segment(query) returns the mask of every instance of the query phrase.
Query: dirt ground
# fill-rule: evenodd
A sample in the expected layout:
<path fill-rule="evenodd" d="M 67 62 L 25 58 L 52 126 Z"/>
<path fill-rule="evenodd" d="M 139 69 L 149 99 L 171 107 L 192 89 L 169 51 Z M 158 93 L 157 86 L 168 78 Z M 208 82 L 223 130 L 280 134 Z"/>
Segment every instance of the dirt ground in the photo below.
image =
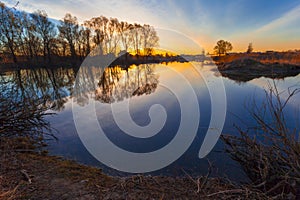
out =
<path fill-rule="evenodd" d="M 100 169 L 92 167 L 81 165 L 73 161 L 65 160 L 61 158 L 33 152 L 12 152 L 1 152 L 0 161 L 0 199 L 10 200 L 19 199 L 68 200 L 75 199 L 79 200 L 102 199 L 268 199 L 260 193 L 236 186 L 229 182 L 221 179 L 204 177 L 197 178 L 188 176 L 184 177 L 175 177 L 147 176 L 137 175 L 129 177 L 113 177 L 103 174 Z"/>

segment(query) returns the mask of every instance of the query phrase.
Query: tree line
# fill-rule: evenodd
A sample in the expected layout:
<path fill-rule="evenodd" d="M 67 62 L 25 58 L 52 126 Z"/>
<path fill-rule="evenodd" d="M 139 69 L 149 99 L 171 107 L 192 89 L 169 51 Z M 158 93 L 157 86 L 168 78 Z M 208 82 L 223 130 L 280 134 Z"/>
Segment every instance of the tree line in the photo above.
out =
<path fill-rule="evenodd" d="M 55 57 L 69 57 L 73 59 L 83 58 L 92 52 L 95 55 L 105 55 L 112 54 L 116 56 L 121 52 L 131 52 L 138 55 L 149 55 L 153 54 L 153 48 L 157 46 L 159 39 L 154 28 L 147 24 L 142 25 L 136 23 L 132 24 L 124 21 L 120 21 L 116 18 L 109 18 L 102 16 L 86 20 L 83 24 L 79 24 L 77 18 L 69 13 L 66 14 L 64 18 L 57 23 L 50 19 L 45 11 L 38 10 L 32 13 L 21 12 L 13 8 L 9 8 L 5 4 L 0 2 L 0 54 L 10 55 L 13 62 L 17 63 L 21 57 L 27 61 L 37 61 L 41 59 L 47 62 L 52 62 Z M 91 51 L 96 47 L 96 51 Z"/>

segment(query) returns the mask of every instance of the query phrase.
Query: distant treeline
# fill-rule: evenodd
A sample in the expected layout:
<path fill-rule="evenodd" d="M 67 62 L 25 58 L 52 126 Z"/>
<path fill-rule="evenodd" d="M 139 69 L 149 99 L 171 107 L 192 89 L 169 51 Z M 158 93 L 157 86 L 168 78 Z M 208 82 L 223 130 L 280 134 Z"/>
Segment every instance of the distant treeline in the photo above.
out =
<path fill-rule="evenodd" d="M 94 55 L 112 55 L 116 56 L 121 52 L 131 52 L 138 55 L 152 55 L 154 47 L 158 46 L 159 39 L 155 30 L 152 26 L 146 24 L 142 25 L 137 23 L 131 24 L 123 21 L 119 22 L 117 18 L 107 18 L 103 16 L 97 17 L 87 20 L 83 24 L 79 24 L 76 17 L 67 13 L 64 18 L 57 23 L 49 19 L 46 12 L 38 10 L 33 13 L 28 13 L 19 11 L 14 8 L 8 8 L 5 4 L 0 2 L 0 62 L 5 63 L 11 62 L 15 63 L 27 61 L 28 62 L 44 62 L 48 63 L 55 62 L 58 57 L 68 57 L 72 60 L 77 60 L 83 58 L 92 52 Z"/>
<path fill-rule="evenodd" d="M 278 63 L 283 64 L 289 64 L 300 65 L 300 51 L 291 51 L 283 52 L 269 51 L 263 53 L 259 52 L 247 53 L 232 53 L 228 54 L 225 56 L 213 56 L 213 60 L 218 64 L 229 63 L 236 60 L 241 59 L 250 59 L 266 64 Z"/>

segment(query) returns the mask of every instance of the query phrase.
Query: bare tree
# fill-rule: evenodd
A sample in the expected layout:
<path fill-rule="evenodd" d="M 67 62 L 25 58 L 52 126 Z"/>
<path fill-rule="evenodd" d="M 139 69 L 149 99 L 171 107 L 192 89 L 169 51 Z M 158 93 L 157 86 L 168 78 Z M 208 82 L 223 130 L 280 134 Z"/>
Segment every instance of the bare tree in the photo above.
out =
<path fill-rule="evenodd" d="M 93 41 L 96 47 L 97 46 L 99 49 L 99 54 L 102 55 L 104 54 L 104 49 L 105 49 L 104 45 L 104 41 L 107 36 L 106 35 L 107 28 L 107 24 L 109 20 L 105 17 L 104 16 L 100 16 L 100 17 L 93 18 L 90 20 L 85 21 L 84 25 L 88 27 L 92 30 L 91 35 Z"/>
<path fill-rule="evenodd" d="M 43 47 L 43 54 L 45 61 L 47 56 L 49 63 L 51 60 L 51 43 L 56 36 L 57 34 L 54 24 L 50 21 L 49 20 L 46 12 L 44 11 L 39 10 L 35 12 L 31 15 L 35 25 L 35 29 L 37 33 L 40 37 L 42 41 Z"/>
<path fill-rule="evenodd" d="M 107 39 L 108 45 L 108 49 L 107 53 L 114 53 L 116 56 L 117 52 L 117 47 L 119 43 L 120 38 L 118 33 L 119 25 L 120 25 L 118 19 L 114 18 L 110 18 L 108 25 L 107 31 L 108 29 Z"/>
<path fill-rule="evenodd" d="M 84 39 L 85 52 L 85 56 L 86 56 L 90 53 L 91 49 L 90 40 L 91 30 L 89 28 L 85 28 L 82 33 L 83 41 Z"/>
<path fill-rule="evenodd" d="M 0 39 L 2 43 L 3 46 L 8 49 L 8 50 L 11 54 L 13 58 L 14 63 L 17 63 L 17 59 L 16 54 L 18 46 L 18 40 L 21 33 L 21 30 L 20 19 L 18 15 L 10 9 L 0 2 Z"/>
<path fill-rule="evenodd" d="M 253 51 L 253 47 L 252 43 L 249 43 L 247 50 L 247 53 L 252 53 Z"/>
<path fill-rule="evenodd" d="M 135 50 L 136 55 L 140 55 L 140 48 L 142 40 L 141 30 L 142 26 L 139 24 L 135 23 L 131 28 L 130 30 L 131 34 L 131 39 L 133 47 L 134 52 Z"/>
<path fill-rule="evenodd" d="M 129 48 L 131 44 L 129 43 L 131 42 L 130 37 L 130 29 L 131 29 L 133 25 L 126 22 L 122 22 L 124 21 L 120 22 L 118 31 L 121 38 L 122 45 L 126 53 L 127 51 L 128 53 Z"/>
<path fill-rule="evenodd" d="M 73 58 L 76 57 L 76 53 L 75 49 L 76 39 L 78 36 L 79 28 L 77 19 L 74 15 L 74 18 L 71 14 L 67 13 L 64 18 L 60 22 L 61 25 L 59 26 L 58 27 L 60 34 L 60 36 L 68 42 L 70 50 L 71 55 Z"/>
<path fill-rule="evenodd" d="M 159 39 L 155 30 L 152 26 L 148 25 L 145 24 L 141 29 L 142 39 L 143 40 L 142 45 L 143 45 L 142 47 L 144 51 L 144 55 L 148 56 L 152 54 L 153 52 L 153 48 L 159 45 L 158 44 Z"/>
<path fill-rule="evenodd" d="M 21 15 L 21 23 L 23 26 L 24 27 L 22 33 L 21 31 L 20 40 L 21 42 L 20 49 L 22 53 L 22 54 L 26 56 L 28 60 L 32 60 L 35 54 L 36 56 L 37 54 L 38 53 L 34 50 L 36 45 L 37 44 L 34 44 L 39 42 L 38 37 L 36 37 L 36 33 L 35 26 L 28 14 L 24 12 L 22 12 Z"/>
<path fill-rule="evenodd" d="M 99 51 L 93 51 L 94 54 L 101 55 L 108 54 L 116 56 L 121 51 L 130 52 L 135 52 L 136 55 L 152 55 L 154 46 L 158 46 L 158 37 L 154 28 L 150 25 L 130 24 L 126 22 L 119 22 L 117 18 L 107 18 L 103 16 L 93 18 L 89 20 L 85 21 L 83 25 L 79 28 L 77 18 L 68 13 L 65 16 L 60 22 L 60 25 L 56 26 L 48 17 L 46 12 L 38 10 L 31 14 L 16 11 L 15 8 L 7 8 L 4 3 L 0 3 L 0 40 L 1 52 L 8 53 L 12 56 L 13 62 L 17 63 L 17 56 L 25 57 L 29 61 L 35 60 L 38 61 L 40 56 L 43 56 L 44 60 L 50 62 L 53 56 L 70 56 L 74 58 L 78 56 L 82 58 L 90 53 L 92 48 L 97 47 Z"/>

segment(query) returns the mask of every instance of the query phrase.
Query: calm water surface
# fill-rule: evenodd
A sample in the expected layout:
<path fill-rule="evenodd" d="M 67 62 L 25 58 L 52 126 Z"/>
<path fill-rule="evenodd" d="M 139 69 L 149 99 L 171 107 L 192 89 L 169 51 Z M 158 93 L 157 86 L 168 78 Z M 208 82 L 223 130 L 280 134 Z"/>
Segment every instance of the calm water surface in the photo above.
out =
<path fill-rule="evenodd" d="M 105 166 L 96 160 L 85 148 L 81 142 L 77 133 L 73 119 L 72 108 L 72 103 L 83 107 L 87 105 L 90 97 L 96 101 L 95 109 L 99 123 L 110 140 L 119 147 L 132 152 L 148 152 L 157 150 L 163 147 L 173 139 L 179 126 L 181 113 L 178 100 L 173 92 L 159 84 L 165 79 L 176 81 L 169 71 L 174 69 L 185 77 L 193 88 L 199 101 L 200 119 L 197 135 L 189 149 L 176 161 L 167 167 L 150 174 L 181 175 L 185 172 L 194 175 L 206 175 L 209 166 L 208 161 L 213 165 L 213 176 L 227 176 L 236 180 L 242 180 L 244 176 L 238 164 L 231 160 L 225 152 L 221 139 L 205 159 L 198 159 L 198 153 L 209 125 L 211 114 L 211 100 L 206 83 L 217 81 L 222 78 L 226 92 L 227 110 L 225 123 L 223 131 L 224 134 L 237 134 L 236 126 L 244 128 L 256 125 L 246 110 L 254 100 L 259 104 L 264 100 L 264 89 L 273 80 L 265 78 L 255 79 L 245 83 L 223 78 L 214 70 L 214 66 L 195 62 L 191 63 L 148 64 L 136 66 L 130 66 L 127 71 L 119 67 L 103 69 L 99 67 L 80 68 L 82 76 L 76 82 L 77 89 L 85 91 L 87 87 L 90 92 L 85 94 L 79 94 L 72 92 L 76 71 L 72 69 L 57 69 L 53 70 L 47 69 L 24 70 L 6 73 L 1 76 L 2 84 L 8 87 L 17 87 L 18 94 L 14 97 L 8 96 L 8 98 L 22 98 L 22 94 L 32 98 L 44 98 L 45 102 L 52 108 L 47 111 L 57 113 L 47 118 L 55 132 L 58 141 L 51 140 L 47 148 L 51 154 L 73 159 L 85 164 L 101 167 L 107 173 L 114 175 L 127 175 L 118 171 Z M 111 105 L 129 99 L 130 116 L 138 126 L 145 126 L 151 122 L 148 113 L 150 107 L 155 104 L 163 105 L 167 114 L 167 119 L 165 125 L 155 136 L 145 139 L 132 137 L 126 134 L 117 126 L 111 111 Z M 287 122 L 290 127 L 298 127 L 300 101 L 299 103 L 299 94 L 291 100 L 286 109 Z M 279 90 L 284 90 L 300 83 L 300 75 L 293 77 L 289 77 L 282 80 L 275 80 Z M 178 85 L 179 95 L 185 96 L 185 86 L 180 83 L 173 83 Z M 86 134 L 94 134 L 87 126 Z M 197 69 L 202 72 L 198 74 Z"/>

